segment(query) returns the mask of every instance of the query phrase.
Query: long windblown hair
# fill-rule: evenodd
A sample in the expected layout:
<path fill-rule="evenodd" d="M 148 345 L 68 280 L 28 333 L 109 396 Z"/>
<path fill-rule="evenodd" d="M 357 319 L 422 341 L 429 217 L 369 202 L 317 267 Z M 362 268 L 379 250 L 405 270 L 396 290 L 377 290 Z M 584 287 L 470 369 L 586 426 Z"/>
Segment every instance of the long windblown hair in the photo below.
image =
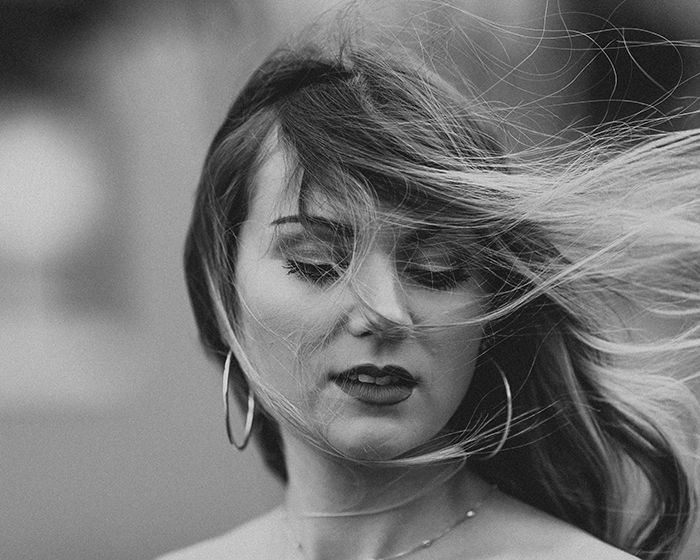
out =
<path fill-rule="evenodd" d="M 251 182 L 265 154 L 264 145 L 273 133 L 293 157 L 299 176 L 299 211 L 303 217 L 309 197 L 320 193 L 347 216 L 359 233 L 367 220 L 383 219 L 401 227 L 432 231 L 489 294 L 483 317 L 485 341 L 470 388 L 460 408 L 430 448 L 392 462 L 410 464 L 466 458 L 471 468 L 509 493 L 643 559 L 671 559 L 692 528 L 696 509 L 695 450 L 699 420 L 697 402 L 685 383 L 698 376 L 700 360 L 700 130 L 648 136 L 633 146 L 609 135 L 523 158 L 502 145 L 499 121 L 407 54 L 346 40 L 333 48 L 319 42 L 278 49 L 256 70 L 232 106 L 206 157 L 186 247 L 186 273 L 189 291 L 204 346 L 221 362 L 231 348 L 238 348 L 236 313 L 240 305 L 235 286 L 237 236 L 249 210 Z M 253 365 L 238 363 L 233 374 L 239 396 L 252 386 L 262 394 L 263 408 L 256 419 L 256 436 L 271 469 L 284 480 L 286 476 L 278 424 L 282 420 L 303 431 L 305 421 L 256 377 Z M 513 422 L 503 449 L 493 454 L 503 434 L 507 412 L 500 372 L 506 375 L 513 392 Z"/>

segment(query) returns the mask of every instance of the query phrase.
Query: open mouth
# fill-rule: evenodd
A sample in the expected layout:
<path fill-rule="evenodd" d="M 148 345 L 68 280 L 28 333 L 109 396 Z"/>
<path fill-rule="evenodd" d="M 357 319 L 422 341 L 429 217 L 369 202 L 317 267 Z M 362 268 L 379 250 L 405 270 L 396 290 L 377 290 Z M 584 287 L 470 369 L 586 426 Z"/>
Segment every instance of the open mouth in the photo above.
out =
<path fill-rule="evenodd" d="M 418 381 L 406 370 L 398 366 L 389 365 L 381 368 L 371 364 L 363 364 L 333 375 L 332 380 L 343 392 L 365 403 L 379 405 L 393 405 L 403 401 L 410 397 Z"/>

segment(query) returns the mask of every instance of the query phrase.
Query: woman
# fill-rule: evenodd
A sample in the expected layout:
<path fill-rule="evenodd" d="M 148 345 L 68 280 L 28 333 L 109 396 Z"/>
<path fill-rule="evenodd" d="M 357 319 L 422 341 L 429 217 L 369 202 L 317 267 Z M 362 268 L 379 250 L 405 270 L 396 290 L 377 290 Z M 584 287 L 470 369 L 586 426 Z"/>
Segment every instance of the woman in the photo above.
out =
<path fill-rule="evenodd" d="M 572 559 L 674 558 L 692 529 L 696 503 L 691 451 L 698 428 L 697 404 L 683 384 L 670 376 L 696 373 L 700 282 L 700 132 L 655 137 L 631 149 L 616 149 L 610 142 L 548 157 L 540 164 L 521 161 L 501 147 L 496 127 L 453 88 L 404 54 L 347 41 L 335 50 L 320 42 L 277 50 L 260 66 L 236 99 L 207 156 L 186 247 L 187 281 L 203 344 L 223 365 L 228 437 L 242 449 L 252 434 L 272 471 L 286 483 L 285 505 L 231 533 L 168 557 L 174 559 L 346 559 L 369 558 Z M 245 428 L 232 429 L 228 416 L 229 392 L 234 393 L 247 412 Z M 662 318 L 665 328 L 652 336 L 638 327 Z"/>

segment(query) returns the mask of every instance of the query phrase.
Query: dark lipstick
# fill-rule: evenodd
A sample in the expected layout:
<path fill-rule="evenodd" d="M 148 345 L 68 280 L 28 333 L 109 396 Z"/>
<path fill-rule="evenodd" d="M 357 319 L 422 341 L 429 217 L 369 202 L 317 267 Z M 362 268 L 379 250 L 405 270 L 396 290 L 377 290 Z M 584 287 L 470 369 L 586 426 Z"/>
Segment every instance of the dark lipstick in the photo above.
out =
<path fill-rule="evenodd" d="M 363 364 L 348 369 L 332 376 L 333 382 L 345 393 L 365 403 L 383 406 L 398 404 L 410 397 L 417 382 L 414 376 L 407 370 L 399 366 L 391 365 L 380 367 L 370 364 Z"/>

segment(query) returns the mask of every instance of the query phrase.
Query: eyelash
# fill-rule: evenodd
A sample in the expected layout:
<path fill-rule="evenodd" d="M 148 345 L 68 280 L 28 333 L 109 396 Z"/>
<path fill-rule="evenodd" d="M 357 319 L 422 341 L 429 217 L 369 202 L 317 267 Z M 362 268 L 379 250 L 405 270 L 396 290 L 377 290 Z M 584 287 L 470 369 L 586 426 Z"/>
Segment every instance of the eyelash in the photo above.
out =
<path fill-rule="evenodd" d="M 435 270 L 416 268 L 408 268 L 405 271 L 410 278 L 422 286 L 438 290 L 444 290 L 453 289 L 470 278 L 470 274 L 465 269 L 461 268 L 442 270 L 437 271 Z"/>
<path fill-rule="evenodd" d="M 330 284 L 339 278 L 338 267 L 330 263 L 316 264 L 302 261 L 288 260 L 282 267 L 288 270 L 287 275 L 295 274 L 315 284 Z"/>
<path fill-rule="evenodd" d="M 415 268 L 407 268 L 404 272 L 413 280 L 422 286 L 438 290 L 446 290 L 455 288 L 461 283 L 469 279 L 470 275 L 466 270 L 460 268 L 436 271 L 427 269 Z M 340 276 L 339 266 L 328 263 L 317 264 L 302 261 L 288 260 L 283 266 L 287 271 L 288 275 L 295 274 L 314 284 L 323 285 L 334 283 Z"/>

